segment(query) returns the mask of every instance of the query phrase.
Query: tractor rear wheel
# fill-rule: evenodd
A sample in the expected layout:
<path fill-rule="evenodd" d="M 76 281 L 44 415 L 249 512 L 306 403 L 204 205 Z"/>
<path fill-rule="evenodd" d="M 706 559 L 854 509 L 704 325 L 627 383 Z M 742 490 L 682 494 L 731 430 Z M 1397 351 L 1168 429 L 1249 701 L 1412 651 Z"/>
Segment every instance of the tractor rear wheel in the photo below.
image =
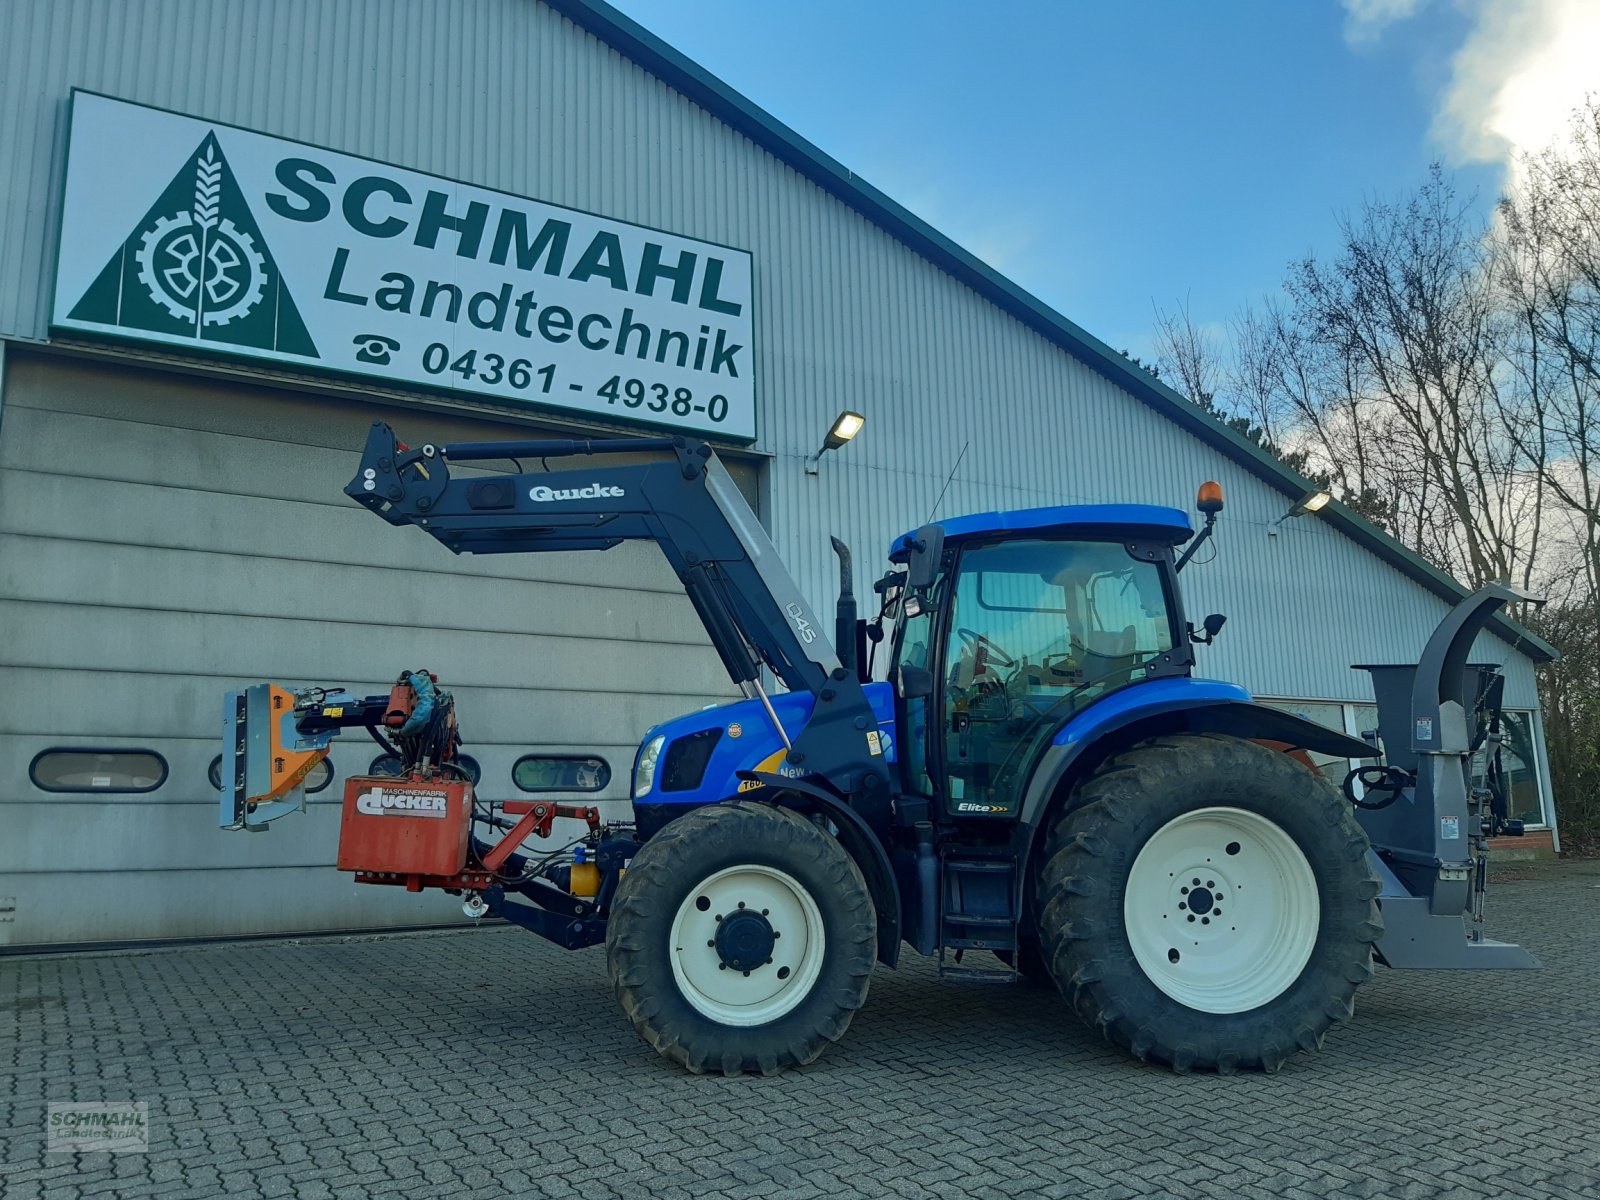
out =
<path fill-rule="evenodd" d="M 876 955 L 876 916 L 867 886 L 855 862 L 832 836 L 792 811 L 751 801 L 708 805 L 674 820 L 639 849 L 619 885 L 607 930 L 607 965 L 622 1008 L 644 1041 L 693 1073 L 766 1074 L 811 1062 L 843 1034 L 865 1000 Z"/>
<path fill-rule="evenodd" d="M 1080 786 L 1072 803 L 1055 818 L 1038 882 L 1040 937 L 1052 977 L 1079 1015 L 1114 1044 L 1179 1071 L 1256 1068 L 1274 1072 L 1291 1054 L 1320 1047 L 1329 1027 L 1352 1016 L 1354 991 L 1372 975 L 1372 946 L 1382 932 L 1365 836 L 1332 786 L 1286 755 L 1238 738 L 1186 734 L 1146 742 L 1110 759 Z"/>

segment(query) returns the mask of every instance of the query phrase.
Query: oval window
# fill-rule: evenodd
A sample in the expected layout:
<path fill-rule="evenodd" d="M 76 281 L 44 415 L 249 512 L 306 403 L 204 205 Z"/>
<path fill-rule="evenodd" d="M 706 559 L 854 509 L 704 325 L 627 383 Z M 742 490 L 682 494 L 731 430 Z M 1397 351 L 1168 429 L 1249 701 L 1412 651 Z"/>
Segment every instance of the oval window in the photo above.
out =
<path fill-rule="evenodd" d="M 518 789 L 527 792 L 600 792 L 609 784 L 612 772 L 606 760 L 597 756 L 531 755 L 518 759 L 513 768 L 513 782 Z"/>
<path fill-rule="evenodd" d="M 34 785 L 43 791 L 61 793 L 140 793 L 154 791 L 165 782 L 168 771 L 166 760 L 157 752 L 140 749 L 86 748 L 64 748 L 47 749 L 35 756 L 30 765 L 29 776 Z"/>

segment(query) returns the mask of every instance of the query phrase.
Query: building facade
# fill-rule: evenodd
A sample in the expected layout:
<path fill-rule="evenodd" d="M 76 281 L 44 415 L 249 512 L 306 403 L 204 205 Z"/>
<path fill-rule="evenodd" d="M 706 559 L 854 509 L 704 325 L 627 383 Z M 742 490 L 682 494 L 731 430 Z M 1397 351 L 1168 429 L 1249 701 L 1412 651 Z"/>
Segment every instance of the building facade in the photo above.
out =
<path fill-rule="evenodd" d="M 683 57 L 596 0 L 274 0 L 27 0 L 12 9 L 0 76 L 0 600 L 0 946 L 423 924 L 457 918 L 453 902 L 356 887 L 333 869 L 338 786 L 260 837 L 218 832 L 209 767 L 217 754 L 222 692 L 258 680 L 382 689 L 404 668 L 431 667 L 454 692 L 485 795 L 513 796 L 513 774 L 624 808 L 634 748 L 648 724 L 732 693 L 677 582 L 651 546 L 563 556 L 456 558 L 418 531 L 386 529 L 342 496 L 370 423 L 380 418 L 417 442 L 679 427 L 716 443 L 818 611 L 832 611 L 834 533 L 874 565 L 894 535 L 933 516 L 1076 502 L 1156 502 L 1187 508 L 1199 481 L 1220 480 L 1229 498 L 1209 561 L 1185 572 L 1189 613 L 1226 612 L 1228 630 L 1202 654 L 1202 670 L 1350 733 L 1373 727 L 1370 683 L 1352 662 L 1411 662 L 1461 588 L 1334 503 L 1317 515 L 1280 521 L 1304 484 L 1071 322 L 1005 280 Z M 1553 833 L 1533 669 L 1549 648 L 1505 621 L 1476 650 L 1505 669 L 1519 815 Z M 867 416 L 863 435 L 806 471 L 830 421 L 845 408 Z M 332 753 L 335 780 L 364 770 L 376 750 L 346 735 Z"/>

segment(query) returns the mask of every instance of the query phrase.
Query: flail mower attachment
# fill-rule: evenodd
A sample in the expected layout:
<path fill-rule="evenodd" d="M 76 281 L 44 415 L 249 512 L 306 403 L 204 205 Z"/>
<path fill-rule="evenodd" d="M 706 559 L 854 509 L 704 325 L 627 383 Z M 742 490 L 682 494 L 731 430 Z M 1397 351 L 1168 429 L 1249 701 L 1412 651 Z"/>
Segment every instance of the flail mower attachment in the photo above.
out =
<path fill-rule="evenodd" d="M 572 949 L 602 940 L 606 912 L 623 868 L 638 847 L 630 826 L 603 826 L 596 807 L 560 805 L 548 800 L 484 803 L 474 794 L 475 781 L 461 763 L 453 697 L 426 671 L 403 672 L 389 694 L 359 697 L 343 689 L 312 687 L 293 692 L 266 682 L 227 694 L 224 709 L 225 743 L 232 760 L 219 796 L 222 829 L 264 830 L 272 820 L 305 808 L 305 778 L 327 755 L 333 738 L 346 728 L 364 728 L 384 751 L 394 773 L 346 779 L 336 865 L 359 883 L 398 886 L 414 892 L 437 888 L 462 897 L 467 916 L 500 916 Z M 580 837 L 537 857 L 524 848 L 529 838 L 552 839 L 557 818 L 584 823 Z M 492 843 L 474 836 L 475 825 L 504 835 Z"/>

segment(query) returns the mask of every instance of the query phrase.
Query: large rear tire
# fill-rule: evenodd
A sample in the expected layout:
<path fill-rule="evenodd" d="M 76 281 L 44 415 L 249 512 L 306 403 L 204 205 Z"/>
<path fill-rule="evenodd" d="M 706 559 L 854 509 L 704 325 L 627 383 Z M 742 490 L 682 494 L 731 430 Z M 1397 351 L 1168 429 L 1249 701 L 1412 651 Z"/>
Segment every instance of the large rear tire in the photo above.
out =
<path fill-rule="evenodd" d="M 1288 756 L 1238 738 L 1189 734 L 1145 742 L 1109 760 L 1081 786 L 1051 827 L 1039 882 L 1039 931 L 1049 972 L 1080 1017 L 1140 1059 L 1168 1064 L 1176 1071 L 1254 1068 L 1275 1072 L 1295 1052 L 1319 1048 L 1329 1027 L 1352 1016 L 1354 992 L 1372 973 L 1372 946 L 1383 930 L 1375 899 L 1379 886 L 1366 861 L 1368 841 L 1335 789 Z"/>
<path fill-rule="evenodd" d="M 607 930 L 607 965 L 621 1005 L 640 1037 L 660 1053 L 695 1073 L 767 1074 L 813 1061 L 844 1032 L 865 1000 L 876 953 L 876 916 L 867 886 L 851 856 L 827 832 L 789 810 L 755 802 L 709 805 L 672 821 L 637 852 L 618 887 Z"/>

